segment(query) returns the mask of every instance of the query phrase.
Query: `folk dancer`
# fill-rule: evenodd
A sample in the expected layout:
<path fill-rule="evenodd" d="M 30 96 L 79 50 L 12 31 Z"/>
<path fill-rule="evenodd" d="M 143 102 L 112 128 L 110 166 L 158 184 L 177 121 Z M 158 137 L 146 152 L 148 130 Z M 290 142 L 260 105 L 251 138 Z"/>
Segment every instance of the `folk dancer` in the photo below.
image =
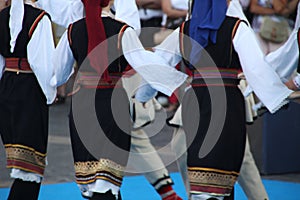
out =
<path fill-rule="evenodd" d="M 38 199 L 39 192 L 45 169 L 46 163 L 48 132 L 49 105 L 54 101 L 56 93 L 56 88 L 54 80 L 54 70 L 51 59 L 54 49 L 50 17 L 45 11 L 34 7 L 33 2 L 29 1 L 24 2 L 16 0 L 12 0 L 11 5 L 3 9 L 0 13 L 0 88 L 0 129 L 1 137 L 5 147 L 7 160 L 7 167 L 11 169 L 11 177 L 15 179 L 11 188 L 8 199 L 10 200 L 25 199 Z"/>
<path fill-rule="evenodd" d="M 275 112 L 288 102 L 288 98 L 294 93 L 283 84 L 274 69 L 265 61 L 252 29 L 247 25 L 241 6 L 237 0 L 227 1 L 206 0 L 202 1 L 197 0 L 193 2 L 192 18 L 173 33 L 160 45 L 155 48 L 155 53 L 170 61 L 170 65 L 175 65 L 183 58 L 187 66 L 194 70 L 193 79 L 191 83 L 191 88 L 187 90 L 182 102 L 182 125 L 187 138 L 187 156 L 188 174 L 190 185 L 191 200 L 214 199 L 223 199 L 229 196 L 237 179 L 243 159 L 246 135 L 246 129 L 244 97 L 237 86 L 239 82 L 237 75 L 242 70 L 249 84 L 253 89 L 255 93 L 271 113 Z M 253 50 L 249 55 L 249 49 Z"/>
<path fill-rule="evenodd" d="M 81 89 L 72 98 L 72 108 L 70 114 L 70 129 L 76 177 L 76 181 L 84 194 L 91 192 L 93 193 L 91 199 L 116 199 L 121 185 L 125 166 L 127 162 L 130 145 L 130 132 L 131 124 L 129 116 L 128 103 L 128 98 L 123 88 L 116 85 L 120 78 L 128 63 L 149 83 L 156 89 L 169 95 L 180 85 L 185 81 L 186 76 L 164 63 L 164 60 L 150 52 L 144 50 L 134 30 L 123 23 L 112 19 L 108 14 L 109 9 L 113 1 L 103 0 L 96 1 L 83 1 L 86 12 L 86 17 L 70 25 L 68 29 L 64 34 L 61 39 L 54 54 L 53 59 L 58 67 L 56 71 L 56 75 L 57 85 L 63 84 L 73 72 L 72 64 L 75 59 L 78 63 L 80 76 L 78 80 L 81 84 Z M 170 79 L 164 80 L 160 78 L 167 74 Z M 114 110 L 117 110 L 119 121 L 115 117 Z M 106 45 L 95 48 L 97 45 L 105 43 Z M 116 90 L 117 98 L 113 99 L 115 92 Z M 118 37 L 109 38 L 115 35 Z"/>

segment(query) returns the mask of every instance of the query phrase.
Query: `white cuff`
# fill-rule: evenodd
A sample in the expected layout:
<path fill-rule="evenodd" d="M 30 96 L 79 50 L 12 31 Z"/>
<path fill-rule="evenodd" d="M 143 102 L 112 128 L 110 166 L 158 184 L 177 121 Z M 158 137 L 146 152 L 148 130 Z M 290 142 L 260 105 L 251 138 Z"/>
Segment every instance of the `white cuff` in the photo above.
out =
<path fill-rule="evenodd" d="M 98 178 L 95 182 L 88 184 L 78 184 L 79 187 L 83 195 L 87 196 L 91 196 L 93 193 L 94 192 L 100 193 L 104 193 L 108 191 L 109 190 L 111 190 L 114 196 L 115 194 L 116 198 L 120 189 L 121 188 L 105 180 L 99 179 Z"/>
<path fill-rule="evenodd" d="M 42 180 L 42 176 L 34 173 L 28 172 L 21 170 L 20 169 L 12 168 L 11 172 L 10 174 L 11 178 L 15 178 L 20 179 L 24 181 L 27 181 L 40 183 Z"/>

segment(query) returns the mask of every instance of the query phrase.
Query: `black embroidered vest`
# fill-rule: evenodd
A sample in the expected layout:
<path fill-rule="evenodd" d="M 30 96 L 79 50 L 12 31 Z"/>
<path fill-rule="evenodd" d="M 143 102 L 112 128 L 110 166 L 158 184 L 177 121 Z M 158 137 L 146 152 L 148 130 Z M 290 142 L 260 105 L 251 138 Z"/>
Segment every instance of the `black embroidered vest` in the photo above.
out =
<path fill-rule="evenodd" d="M 122 30 L 122 28 L 127 27 L 126 24 L 115 20 L 109 17 L 103 17 L 102 20 L 104 25 L 106 36 L 108 39 L 108 61 L 109 65 L 108 70 L 110 72 L 123 72 L 125 68 L 126 68 L 128 64 L 125 58 L 121 54 L 122 52 L 120 48 L 120 41 L 118 35 Z M 79 67 L 83 62 L 86 59 L 88 46 L 88 38 L 86 26 L 85 18 L 80 20 L 69 26 L 68 31 L 69 43 L 75 59 Z M 90 70 L 95 71 L 90 66 Z"/>
<path fill-rule="evenodd" d="M 215 44 L 209 41 L 208 45 L 204 48 L 214 62 L 217 67 L 222 68 L 241 69 L 241 67 L 238 55 L 234 49 L 232 44 L 232 40 L 235 33 L 235 29 L 237 28 L 239 20 L 238 18 L 226 17 L 220 28 L 217 33 L 217 39 Z M 191 49 L 191 44 L 189 36 L 189 29 L 190 21 L 186 21 L 181 27 L 181 34 L 182 32 L 185 34 L 180 36 L 181 47 L 181 54 L 183 55 L 184 61 L 187 66 L 190 66 L 189 62 Z M 200 62 L 195 65 L 198 67 L 213 67 L 211 66 L 207 66 L 206 62 L 207 58 L 204 58 L 207 53 L 202 53 L 200 58 Z"/>
<path fill-rule="evenodd" d="M 44 11 L 25 4 L 24 7 L 24 16 L 23 20 L 22 29 L 17 38 L 15 48 L 13 53 L 10 52 L 10 40 L 9 19 L 10 6 L 3 9 L 0 13 L 0 53 L 3 57 L 8 58 L 12 57 L 19 58 L 27 58 L 27 46 L 34 31 L 38 23 L 42 18 L 45 14 L 50 18 Z"/>

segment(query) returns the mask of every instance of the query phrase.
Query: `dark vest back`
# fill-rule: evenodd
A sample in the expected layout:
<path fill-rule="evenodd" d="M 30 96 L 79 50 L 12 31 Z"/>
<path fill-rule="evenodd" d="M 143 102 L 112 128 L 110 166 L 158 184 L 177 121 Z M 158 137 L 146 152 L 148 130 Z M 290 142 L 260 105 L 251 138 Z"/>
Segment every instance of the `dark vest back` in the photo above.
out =
<path fill-rule="evenodd" d="M 39 22 L 35 20 L 42 14 L 43 14 L 43 10 L 41 10 L 25 4 L 24 11 L 24 17 L 22 27 L 22 29 L 17 38 L 15 48 L 13 53 L 10 52 L 10 40 L 9 19 L 10 6 L 4 9 L 0 12 L 0 46 L 0 51 L 1 55 L 7 58 L 12 57 L 23 58 L 27 58 L 27 46 L 30 40 L 30 34 L 29 36 L 30 29 L 34 30 L 35 24 Z"/>
<path fill-rule="evenodd" d="M 108 39 L 108 60 L 109 64 L 108 72 L 123 72 L 128 63 L 124 57 L 119 55 L 122 53 L 121 49 L 118 49 L 118 35 L 120 31 L 125 24 L 115 20 L 109 17 L 103 17 L 102 20 L 104 25 L 106 36 Z M 87 56 L 88 42 L 88 36 L 86 26 L 85 18 L 76 22 L 70 26 L 68 31 L 69 39 L 70 46 L 74 57 L 78 64 L 79 68 Z M 88 70 L 95 71 L 90 66 Z"/>
<path fill-rule="evenodd" d="M 208 45 L 205 47 L 205 51 L 209 54 L 210 58 L 213 60 L 217 67 L 222 68 L 228 68 L 241 69 L 240 61 L 237 54 L 232 45 L 232 32 L 236 23 L 238 20 L 238 18 L 226 17 L 219 30 L 217 34 L 217 39 L 215 44 L 209 41 Z M 188 60 L 190 55 L 191 49 L 191 43 L 189 37 L 185 37 L 189 35 L 189 27 L 190 21 L 186 21 L 184 25 L 183 32 L 186 36 L 184 35 L 181 49 L 184 49 L 184 60 L 187 65 L 189 64 Z M 196 67 L 213 67 L 211 66 L 207 66 L 207 62 L 208 58 L 203 57 L 208 54 L 202 53 L 200 60 Z"/>

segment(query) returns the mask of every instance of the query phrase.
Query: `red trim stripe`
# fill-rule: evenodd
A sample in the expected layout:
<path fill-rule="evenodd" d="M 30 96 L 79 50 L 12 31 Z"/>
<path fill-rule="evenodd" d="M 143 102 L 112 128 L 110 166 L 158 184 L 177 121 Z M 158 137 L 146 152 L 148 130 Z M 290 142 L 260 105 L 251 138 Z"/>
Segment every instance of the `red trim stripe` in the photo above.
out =
<path fill-rule="evenodd" d="M 200 78 L 228 78 L 237 79 L 237 75 L 238 75 L 239 71 L 238 69 L 228 68 L 207 67 L 206 67 L 202 67 L 198 69 L 193 71 L 193 76 L 195 79 Z"/>
<path fill-rule="evenodd" d="M 117 47 L 120 51 L 121 47 L 121 40 L 123 35 L 125 31 L 129 26 L 128 25 L 124 25 L 121 29 L 118 35 L 118 42 Z"/>
<path fill-rule="evenodd" d="M 5 67 L 8 68 L 13 69 L 17 69 L 27 71 L 32 71 L 30 67 L 30 64 L 29 64 L 27 59 L 25 58 L 5 58 Z"/>
<path fill-rule="evenodd" d="M 233 29 L 232 32 L 232 39 L 233 39 L 236 33 L 238 27 L 242 20 L 239 19 L 235 24 Z"/>
<path fill-rule="evenodd" d="M 72 42 L 71 33 L 73 26 L 73 24 L 70 24 L 68 28 L 68 37 L 69 45 L 72 46 Z"/>
<path fill-rule="evenodd" d="M 29 36 L 30 39 L 32 35 L 38 24 L 42 18 L 46 13 L 44 10 L 35 20 L 32 25 L 30 29 L 28 34 Z"/>
<path fill-rule="evenodd" d="M 184 59 L 185 55 L 184 46 L 184 40 L 183 42 L 184 38 L 184 32 L 185 22 L 183 22 L 180 27 L 180 48 L 181 54 Z"/>
<path fill-rule="evenodd" d="M 230 195 L 230 194 L 232 190 L 232 189 L 227 188 L 223 188 L 211 186 L 203 186 L 195 185 L 191 185 L 191 192 L 195 191 L 196 192 L 194 193 L 202 191 L 201 192 L 211 193 L 219 195 Z"/>
<path fill-rule="evenodd" d="M 210 83 L 206 84 L 192 84 L 194 83 L 190 84 L 194 87 L 199 87 L 214 86 L 224 86 L 233 87 L 237 87 L 237 85 L 235 84 L 208 84 Z"/>
<path fill-rule="evenodd" d="M 17 168 L 32 172 L 42 175 L 43 175 L 44 171 L 44 167 L 40 167 L 24 161 L 15 160 L 7 159 L 7 168 Z"/>

